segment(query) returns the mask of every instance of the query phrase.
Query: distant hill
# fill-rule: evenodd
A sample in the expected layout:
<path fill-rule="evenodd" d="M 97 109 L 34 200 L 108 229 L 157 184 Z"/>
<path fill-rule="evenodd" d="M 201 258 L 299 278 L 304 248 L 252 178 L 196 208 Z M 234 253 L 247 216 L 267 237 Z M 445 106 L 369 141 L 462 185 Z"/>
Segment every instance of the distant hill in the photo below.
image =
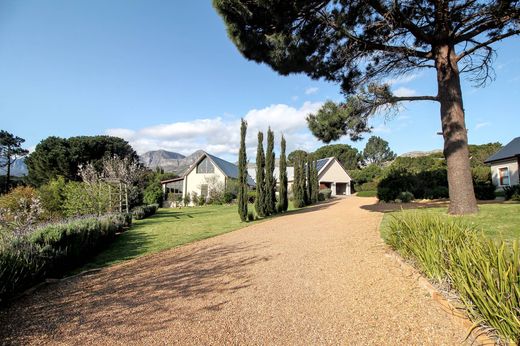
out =
<path fill-rule="evenodd" d="M 442 154 L 443 151 L 440 149 L 435 149 L 437 150 L 425 151 L 413 151 L 401 154 L 400 157 L 419 157 L 428 156 L 436 154 Z"/>
<path fill-rule="evenodd" d="M 11 173 L 10 171 L 11 176 L 17 176 L 19 177 L 24 176 L 28 174 L 28 170 L 27 167 L 25 163 L 25 157 L 24 157 L 17 159 L 11 166 Z M 6 175 L 6 168 L 0 168 L 0 175 Z"/>
<path fill-rule="evenodd" d="M 147 167 L 151 169 L 155 169 L 158 167 L 164 169 L 165 172 L 171 172 L 179 174 L 183 172 L 192 164 L 203 154 L 203 150 L 198 150 L 191 154 L 187 156 L 174 152 L 170 152 L 165 150 L 158 150 L 154 151 L 150 151 L 140 155 L 140 161 Z"/>

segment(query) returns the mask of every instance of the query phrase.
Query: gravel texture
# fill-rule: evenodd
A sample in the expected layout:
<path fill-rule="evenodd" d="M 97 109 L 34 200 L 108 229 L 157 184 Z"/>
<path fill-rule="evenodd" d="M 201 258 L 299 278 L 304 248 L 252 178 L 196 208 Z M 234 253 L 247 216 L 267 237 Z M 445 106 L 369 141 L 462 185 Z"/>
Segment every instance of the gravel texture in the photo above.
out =
<path fill-rule="evenodd" d="M 223 235 L 107 268 L 90 275 L 78 277 L 44 287 L 0 312 L 0 337 L 5 343 L 34 344 L 187 344 L 191 345 L 242 344 L 254 345 L 277 344 L 348 344 L 367 345 L 400 344 L 459 345 L 464 339 L 467 331 L 432 300 L 427 291 L 392 258 L 379 236 L 378 227 L 383 215 L 372 207 L 376 199 L 349 197 L 299 211 Z"/>

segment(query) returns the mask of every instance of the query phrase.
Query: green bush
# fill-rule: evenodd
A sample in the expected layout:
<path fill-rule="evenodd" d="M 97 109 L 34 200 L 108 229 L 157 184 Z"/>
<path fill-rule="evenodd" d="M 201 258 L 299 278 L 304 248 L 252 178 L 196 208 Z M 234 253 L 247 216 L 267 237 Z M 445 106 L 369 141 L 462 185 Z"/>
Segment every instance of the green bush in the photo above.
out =
<path fill-rule="evenodd" d="M 321 201 L 323 201 L 331 198 L 332 190 L 330 189 L 321 189 L 319 192 L 318 196 L 318 200 Z"/>
<path fill-rule="evenodd" d="M 355 190 L 359 192 L 364 191 L 375 191 L 377 188 L 378 184 L 376 181 L 372 181 L 370 182 L 364 183 L 360 185 L 355 184 Z"/>
<path fill-rule="evenodd" d="M 520 185 L 514 185 L 512 186 L 506 186 L 503 188 L 504 192 L 505 199 L 507 200 L 511 200 L 520 201 Z"/>
<path fill-rule="evenodd" d="M 159 207 L 159 205 L 157 204 L 153 204 L 149 205 L 135 207 L 132 211 L 132 215 L 134 220 L 140 220 L 148 217 L 154 215 Z"/>
<path fill-rule="evenodd" d="M 90 257 L 108 245 L 114 238 L 116 233 L 124 231 L 130 224 L 128 214 L 109 214 L 101 217 L 93 217 L 43 226 L 27 236 L 7 237 L 0 239 L 0 291 L 0 304 L 8 298 L 20 293 L 25 289 L 39 282 L 47 277 L 58 277 L 77 266 L 83 263 Z"/>
<path fill-rule="evenodd" d="M 408 203 L 414 200 L 414 196 L 411 192 L 407 191 L 403 191 L 405 192 L 400 192 L 396 200 L 397 201 L 399 201 L 403 203 Z"/>
<path fill-rule="evenodd" d="M 162 204 L 163 198 L 163 192 L 162 187 L 159 180 L 151 182 L 146 188 L 145 187 L 143 202 L 146 204 Z"/>
<path fill-rule="evenodd" d="M 236 195 L 234 193 L 230 192 L 225 192 L 223 195 L 223 203 L 229 204 L 233 202 L 233 201 L 236 197 Z"/>
<path fill-rule="evenodd" d="M 388 226 L 386 238 L 387 243 L 405 258 L 412 261 L 431 281 L 446 285 L 457 291 L 471 318 L 478 323 L 482 322 L 496 329 L 502 337 L 516 343 L 520 343 L 520 253 L 517 240 L 512 246 L 503 242 L 498 243 L 486 238 L 482 232 L 475 229 L 460 220 L 449 219 L 433 215 L 427 215 L 410 212 L 401 212 L 391 220 Z"/>
<path fill-rule="evenodd" d="M 482 182 L 475 182 L 474 187 L 475 195 L 478 200 L 494 200 L 495 198 L 495 187 L 492 183 Z"/>
<path fill-rule="evenodd" d="M 444 186 L 435 186 L 432 188 L 426 189 L 423 197 L 426 199 L 434 199 L 449 198 L 449 191 L 448 187 Z"/>
<path fill-rule="evenodd" d="M 256 191 L 252 190 L 249 190 L 247 195 L 248 197 L 248 203 L 254 204 L 256 197 Z"/>

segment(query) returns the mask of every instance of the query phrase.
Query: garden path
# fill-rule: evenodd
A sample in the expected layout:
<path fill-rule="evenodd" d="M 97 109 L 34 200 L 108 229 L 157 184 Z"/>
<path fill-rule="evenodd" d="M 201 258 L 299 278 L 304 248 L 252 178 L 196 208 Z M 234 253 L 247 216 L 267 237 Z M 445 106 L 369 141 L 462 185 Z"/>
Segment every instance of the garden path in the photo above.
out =
<path fill-rule="evenodd" d="M 466 335 L 465 330 L 433 301 L 425 289 L 391 257 L 379 236 L 378 227 L 383 214 L 366 207 L 376 201 L 371 198 L 350 197 L 301 210 L 216 237 L 106 268 L 96 273 L 52 284 L 17 302 L 10 308 L 0 312 L 0 335 L 6 343 L 39 344 L 196 344 L 200 345 L 223 344 L 378 344 L 405 344 L 458 345 Z"/>

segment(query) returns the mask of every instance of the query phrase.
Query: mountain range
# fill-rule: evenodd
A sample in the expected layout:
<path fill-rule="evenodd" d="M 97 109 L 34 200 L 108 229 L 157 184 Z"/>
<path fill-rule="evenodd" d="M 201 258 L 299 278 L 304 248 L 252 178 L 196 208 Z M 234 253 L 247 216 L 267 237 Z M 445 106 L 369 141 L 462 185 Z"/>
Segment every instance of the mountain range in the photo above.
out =
<path fill-rule="evenodd" d="M 19 177 L 24 176 L 28 174 L 28 170 L 26 165 L 25 164 L 25 158 L 23 157 L 18 159 L 11 165 L 11 170 L 10 172 L 11 176 L 17 176 Z M 5 175 L 6 173 L 6 168 L 0 168 L 0 175 Z M 6 162 L 1 159 L 0 160 L 0 166 L 2 162 Z"/>
<path fill-rule="evenodd" d="M 157 150 L 153 151 L 149 151 L 139 156 L 141 163 L 145 166 L 151 169 L 162 168 L 166 172 L 171 172 L 179 174 L 186 170 L 189 166 L 193 164 L 204 152 L 202 150 L 198 150 L 191 154 L 187 156 L 185 156 L 179 153 L 166 151 L 167 150 Z"/>

